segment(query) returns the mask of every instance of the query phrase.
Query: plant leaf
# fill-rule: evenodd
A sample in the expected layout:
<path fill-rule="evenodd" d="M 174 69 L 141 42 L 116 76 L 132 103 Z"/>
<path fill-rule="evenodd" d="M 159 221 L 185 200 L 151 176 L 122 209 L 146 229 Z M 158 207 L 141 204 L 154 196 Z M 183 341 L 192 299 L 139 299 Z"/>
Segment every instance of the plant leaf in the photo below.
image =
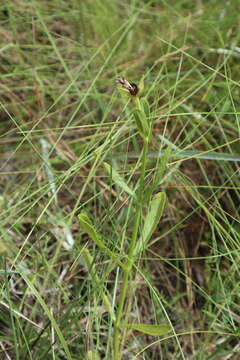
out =
<path fill-rule="evenodd" d="M 139 133 L 143 138 L 145 138 L 149 136 L 149 129 L 150 131 L 149 125 L 144 112 L 141 110 L 137 108 L 135 109 L 134 109 L 133 113 L 135 120 L 135 122 L 137 126 Z"/>
<path fill-rule="evenodd" d="M 207 152 L 197 151 L 192 151 L 188 150 L 190 151 L 183 151 L 176 153 L 172 151 L 171 154 L 170 158 L 172 159 L 176 158 L 183 159 L 185 158 L 194 159 L 206 160 L 234 162 L 240 162 L 240 155 L 238 154 L 230 154 L 211 151 Z M 139 158 L 139 153 L 135 152 L 130 152 L 126 154 L 124 153 L 119 153 L 112 156 L 111 157 L 115 159 L 120 159 L 118 158 L 125 159 L 125 158 L 132 159 Z M 164 156 L 164 152 L 162 151 L 158 151 L 156 152 L 150 152 L 148 153 L 148 157 L 149 159 L 153 159 Z"/>
<path fill-rule="evenodd" d="M 4 270 L 0 270 L 0 275 L 8 275 L 15 274 L 19 274 L 19 272 L 17 271 Z"/>
<path fill-rule="evenodd" d="M 139 89 L 139 94 L 138 92 L 137 96 L 143 95 L 142 94 L 144 90 L 144 81 L 145 75 L 143 75 L 140 80 L 138 87 Z"/>
<path fill-rule="evenodd" d="M 138 243 L 137 243 L 134 255 L 137 255 L 139 252 L 144 250 L 147 246 L 147 244 L 152 235 L 156 228 L 162 216 L 166 201 L 166 195 L 164 192 L 160 192 L 154 196 L 150 204 L 150 207 L 144 222 L 143 231 Z"/>
<path fill-rule="evenodd" d="M 128 328 L 136 330 L 142 333 L 154 336 L 159 336 L 164 335 L 168 333 L 172 330 L 169 324 L 153 324 L 155 325 L 149 324 L 121 324 L 120 327 L 124 328 Z"/>
<path fill-rule="evenodd" d="M 198 159 L 202 159 L 220 161 L 228 161 L 239 162 L 240 160 L 240 155 L 236 154 L 218 153 L 219 152 L 210 151 L 206 152 L 200 151 L 192 151 L 188 150 L 190 151 L 182 151 L 173 155 L 173 157 L 180 158 Z"/>
<path fill-rule="evenodd" d="M 79 221 L 82 228 L 89 236 L 94 242 L 98 242 L 99 237 L 100 237 L 95 228 L 92 222 L 86 213 L 82 212 L 78 215 L 78 217 Z"/>
<path fill-rule="evenodd" d="M 150 118 L 150 109 L 148 101 L 144 98 L 141 98 L 140 101 L 141 107 L 144 112 L 148 122 L 149 124 Z"/>
<path fill-rule="evenodd" d="M 113 182 L 116 184 L 127 193 L 133 197 L 135 197 L 135 192 L 128 186 L 123 177 L 121 177 L 117 171 L 111 167 L 108 163 L 104 162 L 103 164 L 109 175 L 113 176 L 112 177 Z"/>
<path fill-rule="evenodd" d="M 119 255 L 113 252 L 106 246 L 102 240 L 101 236 L 96 230 L 91 220 L 85 212 L 81 212 L 78 216 L 78 217 L 81 227 L 89 236 L 101 250 L 111 258 L 115 260 L 118 265 L 125 269 L 126 269 L 126 267 L 119 259 Z"/>

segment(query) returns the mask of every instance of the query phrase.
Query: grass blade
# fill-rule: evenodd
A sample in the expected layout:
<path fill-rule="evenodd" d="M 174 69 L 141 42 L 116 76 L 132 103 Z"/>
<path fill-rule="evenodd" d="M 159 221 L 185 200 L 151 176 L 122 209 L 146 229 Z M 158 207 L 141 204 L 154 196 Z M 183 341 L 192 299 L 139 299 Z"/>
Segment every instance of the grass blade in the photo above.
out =
<path fill-rule="evenodd" d="M 122 329 L 123 328 L 127 328 L 131 329 L 136 330 L 142 333 L 154 336 L 159 336 L 164 335 L 170 332 L 171 330 L 171 329 L 170 325 L 166 324 L 153 324 L 155 325 L 149 324 L 121 324 Z"/>

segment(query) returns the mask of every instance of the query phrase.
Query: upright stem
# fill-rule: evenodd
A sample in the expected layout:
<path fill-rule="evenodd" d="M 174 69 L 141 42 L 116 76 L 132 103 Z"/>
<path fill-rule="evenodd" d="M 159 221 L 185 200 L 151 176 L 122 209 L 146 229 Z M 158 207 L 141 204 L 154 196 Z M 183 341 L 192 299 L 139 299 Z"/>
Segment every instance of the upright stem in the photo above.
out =
<path fill-rule="evenodd" d="M 121 360 L 120 353 L 120 343 L 119 339 L 120 335 L 120 331 L 119 330 L 123 312 L 126 296 L 128 284 L 129 277 L 134 263 L 134 256 L 133 256 L 138 234 L 141 217 L 144 188 L 144 183 L 146 168 L 147 157 L 148 147 L 148 139 L 144 138 L 143 150 L 142 157 L 141 170 L 139 186 L 137 194 L 137 202 L 135 219 L 133 231 L 126 262 L 126 269 L 124 272 L 122 286 L 119 298 L 118 306 L 114 328 L 113 351 L 114 349 L 114 360 Z"/>

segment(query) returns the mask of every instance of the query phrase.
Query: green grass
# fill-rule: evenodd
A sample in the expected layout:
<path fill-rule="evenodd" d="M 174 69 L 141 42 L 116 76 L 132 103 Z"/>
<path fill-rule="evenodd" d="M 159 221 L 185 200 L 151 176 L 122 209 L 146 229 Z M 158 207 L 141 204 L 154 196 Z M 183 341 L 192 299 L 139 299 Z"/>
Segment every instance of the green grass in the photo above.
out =
<path fill-rule="evenodd" d="M 107 360 L 131 359 L 156 360 L 218 360 L 239 359 L 240 312 L 239 301 L 240 226 L 239 221 L 240 188 L 239 165 L 240 160 L 239 83 L 239 1 L 205 1 L 136 1 L 20 0 L 0 3 L 0 154 L 0 210 L 0 279 L 1 283 L 0 316 L 0 359 Z M 144 90 L 139 100 L 122 96 L 115 81 L 119 76 L 138 84 L 144 77 Z"/>

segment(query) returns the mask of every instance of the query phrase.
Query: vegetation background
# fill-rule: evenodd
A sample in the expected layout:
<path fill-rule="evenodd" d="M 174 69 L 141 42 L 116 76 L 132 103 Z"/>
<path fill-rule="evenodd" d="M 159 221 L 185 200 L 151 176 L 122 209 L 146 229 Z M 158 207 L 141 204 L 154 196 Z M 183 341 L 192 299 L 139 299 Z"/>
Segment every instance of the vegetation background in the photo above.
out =
<path fill-rule="evenodd" d="M 141 171 L 142 140 L 137 130 L 132 115 L 132 101 L 116 92 L 115 78 L 121 76 L 137 84 L 144 75 L 145 86 L 144 93 L 150 107 L 150 116 L 153 132 L 150 142 L 144 179 L 147 189 L 162 162 L 163 150 L 168 149 L 167 164 L 157 190 L 166 192 L 167 200 L 163 215 L 146 247 L 132 269 L 128 283 L 124 314 L 131 323 L 170 324 L 173 331 L 163 336 L 154 336 L 131 329 L 121 330 L 121 359 L 196 359 L 200 360 L 239 359 L 240 288 L 239 275 L 239 192 L 240 188 L 239 165 L 240 157 L 239 138 L 240 134 L 239 112 L 240 4 L 238 0 L 176 0 L 172 1 L 62 0 L 14 0 L 0 2 L 0 129 L 1 172 L 0 221 L 1 288 L 0 337 L 0 359 L 113 359 L 113 325 L 122 283 L 122 272 L 115 260 L 107 255 L 80 226 L 77 215 L 85 210 L 107 247 L 114 254 L 126 254 L 132 230 L 135 206 L 127 189 L 136 189 Z M 122 179 L 119 183 L 105 168 L 108 163 Z M 140 232 L 147 211 L 143 199 Z M 106 295 L 111 304 L 112 314 L 106 308 Z"/>

